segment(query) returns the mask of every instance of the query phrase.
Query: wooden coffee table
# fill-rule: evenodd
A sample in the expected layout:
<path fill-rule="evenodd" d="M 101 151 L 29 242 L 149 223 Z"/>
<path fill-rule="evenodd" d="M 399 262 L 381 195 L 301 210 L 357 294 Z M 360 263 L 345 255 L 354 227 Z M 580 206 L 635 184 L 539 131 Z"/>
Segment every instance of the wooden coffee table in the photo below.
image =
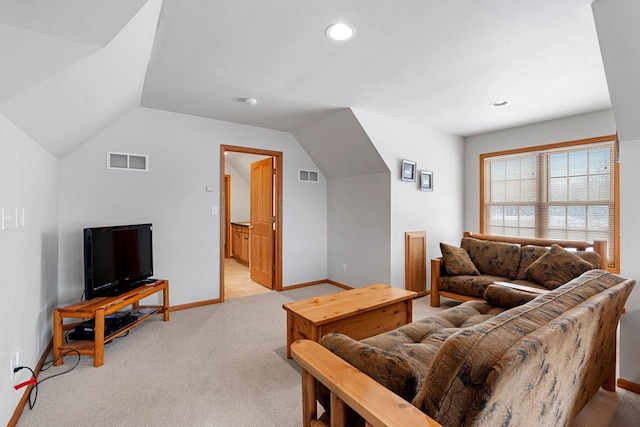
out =
<path fill-rule="evenodd" d="M 417 296 L 416 292 L 396 288 L 383 284 L 376 284 L 368 286 L 316 297 L 285 304 L 283 306 L 287 313 L 287 357 L 291 358 L 290 346 L 294 341 L 302 339 L 309 339 L 317 342 L 323 335 L 333 332 L 341 333 L 358 340 L 397 328 L 412 321 L 412 300 Z"/>

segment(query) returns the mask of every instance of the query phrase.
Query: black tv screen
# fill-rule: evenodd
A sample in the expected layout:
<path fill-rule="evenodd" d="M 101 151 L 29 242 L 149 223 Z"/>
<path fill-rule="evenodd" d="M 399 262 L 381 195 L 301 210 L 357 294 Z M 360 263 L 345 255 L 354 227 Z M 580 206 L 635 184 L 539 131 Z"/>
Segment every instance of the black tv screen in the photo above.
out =
<path fill-rule="evenodd" d="M 91 299 L 97 297 L 118 295 L 143 284 L 145 279 L 153 275 L 152 224 L 141 224 L 120 226 L 84 228 L 84 259 L 85 299 Z"/>

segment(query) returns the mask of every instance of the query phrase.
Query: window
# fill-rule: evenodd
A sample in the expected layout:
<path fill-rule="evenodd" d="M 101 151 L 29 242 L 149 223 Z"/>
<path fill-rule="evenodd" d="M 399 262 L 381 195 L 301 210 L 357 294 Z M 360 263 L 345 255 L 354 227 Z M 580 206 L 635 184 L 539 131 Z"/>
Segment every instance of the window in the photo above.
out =
<path fill-rule="evenodd" d="M 616 156 L 616 136 L 604 137 L 481 155 L 481 232 L 491 234 L 582 241 L 606 240 L 608 244 L 608 259 L 610 268 L 619 271 L 618 206 L 618 176 Z"/>

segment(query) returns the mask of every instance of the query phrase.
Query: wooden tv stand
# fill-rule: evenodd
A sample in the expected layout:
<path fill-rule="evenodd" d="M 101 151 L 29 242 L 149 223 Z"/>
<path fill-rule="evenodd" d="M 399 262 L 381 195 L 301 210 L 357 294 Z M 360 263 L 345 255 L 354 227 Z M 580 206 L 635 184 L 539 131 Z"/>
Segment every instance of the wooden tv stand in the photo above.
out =
<path fill-rule="evenodd" d="M 67 306 L 54 309 L 53 314 L 53 357 L 57 366 L 63 363 L 61 355 L 70 350 L 76 350 L 82 355 L 94 355 L 94 367 L 102 366 L 104 361 L 104 343 L 124 334 L 142 322 L 148 319 L 154 314 L 162 313 L 164 322 L 169 320 L 169 282 L 165 280 L 157 280 L 154 284 L 144 285 L 114 297 L 101 297 L 75 303 Z M 136 321 L 105 337 L 104 331 L 106 317 L 128 306 L 133 306 L 132 311 L 143 309 L 150 312 L 138 317 Z M 73 328 L 81 322 L 63 324 L 63 318 L 90 319 L 95 319 L 95 326 L 94 341 L 80 340 L 64 342 L 64 331 Z M 163 306 L 140 306 L 139 301 L 159 291 L 163 291 Z"/>

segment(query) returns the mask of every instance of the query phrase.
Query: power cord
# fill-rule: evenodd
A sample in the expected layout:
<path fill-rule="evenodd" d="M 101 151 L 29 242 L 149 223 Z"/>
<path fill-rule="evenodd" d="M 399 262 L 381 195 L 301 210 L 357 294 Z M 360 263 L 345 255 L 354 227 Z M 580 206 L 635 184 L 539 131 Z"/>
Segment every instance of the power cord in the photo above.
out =
<path fill-rule="evenodd" d="M 31 372 L 32 376 L 29 380 L 19 384 L 13 387 L 17 390 L 25 386 L 33 385 L 29 392 L 28 398 L 29 404 L 29 408 L 32 410 L 36 403 L 38 395 L 38 385 L 45 381 L 67 373 L 76 368 L 80 362 L 81 356 L 80 352 L 76 350 L 68 350 L 55 359 L 48 362 L 44 363 L 40 370 L 40 373 L 47 370 L 53 366 L 55 362 L 68 355 L 75 353 L 78 357 L 75 364 L 68 370 L 50 376 L 38 381 L 37 376 L 31 368 L 26 366 L 21 366 L 14 368 L 14 372 L 16 373 L 23 369 L 27 369 Z M 32 396 L 35 389 L 35 396 Z"/>

